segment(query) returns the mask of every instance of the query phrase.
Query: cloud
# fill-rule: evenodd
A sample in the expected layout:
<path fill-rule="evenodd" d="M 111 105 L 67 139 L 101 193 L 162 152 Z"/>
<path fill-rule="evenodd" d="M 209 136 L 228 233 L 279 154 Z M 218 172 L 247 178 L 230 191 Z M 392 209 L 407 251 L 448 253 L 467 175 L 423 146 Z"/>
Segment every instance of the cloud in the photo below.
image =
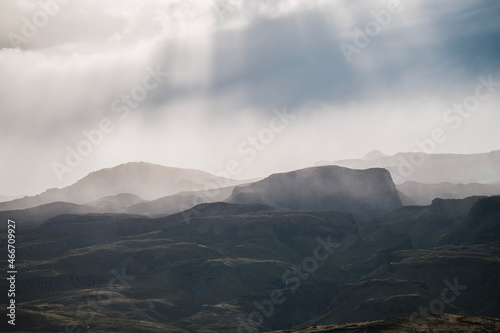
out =
<path fill-rule="evenodd" d="M 442 125 L 442 113 L 455 102 L 461 102 L 475 87 L 478 76 L 493 74 L 499 80 L 500 50 L 498 43 L 500 5 L 493 1 L 434 2 L 426 0 L 401 3 L 402 9 L 348 64 L 339 45 L 343 42 L 353 44 L 356 32 L 375 20 L 373 12 L 387 11 L 388 1 L 310 1 L 288 0 L 264 1 L 225 0 L 217 1 L 117 1 L 74 1 L 50 7 L 53 13 L 34 35 L 15 47 L 11 44 L 12 34 L 22 36 L 23 26 L 43 17 L 42 5 L 54 1 L 1 1 L 0 9 L 0 155 L 9 162 L 0 169 L 0 184 L 7 194 L 39 192 L 48 187 L 68 185 L 96 169 L 133 160 L 143 160 L 216 172 L 230 159 L 239 157 L 234 147 L 267 124 L 274 108 L 286 107 L 300 119 L 279 136 L 253 163 L 246 166 L 242 177 L 253 177 L 296 167 L 311 165 L 317 160 L 355 157 L 373 149 L 391 152 L 414 149 L 413 141 L 426 135 L 432 128 Z M 491 98 L 453 139 L 442 147 L 443 151 L 470 152 L 490 149 L 499 138 L 495 127 L 497 99 Z M 60 184 L 51 168 L 52 161 L 64 161 L 67 146 L 74 147 L 82 138 L 82 131 L 98 127 L 102 118 L 113 118 L 117 129 Z M 118 121 L 111 103 L 141 83 L 150 67 L 171 73 L 168 79 L 146 97 L 124 122 Z M 483 125 L 489 142 L 482 142 L 473 131 Z"/>

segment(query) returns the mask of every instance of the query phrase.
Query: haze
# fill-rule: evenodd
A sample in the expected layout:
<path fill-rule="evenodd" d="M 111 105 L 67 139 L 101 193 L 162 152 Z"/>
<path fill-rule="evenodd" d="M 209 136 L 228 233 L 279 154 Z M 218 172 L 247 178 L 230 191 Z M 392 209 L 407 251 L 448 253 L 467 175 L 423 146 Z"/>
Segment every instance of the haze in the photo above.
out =
<path fill-rule="evenodd" d="M 447 139 L 436 145 L 435 153 L 478 153 L 499 149 L 500 83 L 481 88 L 483 98 L 474 110 L 452 122 L 444 120 L 447 110 L 475 95 L 483 81 L 500 82 L 500 21 L 500 4 L 496 1 L 421 1 L 403 2 L 367 46 L 346 58 L 341 43 L 353 44 L 357 27 L 363 31 L 368 23 L 377 21 L 372 12 L 388 11 L 388 1 L 275 0 L 271 1 L 99 1 L 81 0 L 47 7 L 49 20 L 27 39 L 22 32 L 26 23 L 41 11 L 40 2 L 0 0 L 0 195 L 37 194 L 48 188 L 68 186 L 93 171 L 132 161 L 144 161 L 168 166 L 198 169 L 215 174 L 228 169 L 228 162 L 238 161 L 238 179 L 248 179 L 313 165 L 318 161 L 357 158 L 376 148 L 387 154 L 421 149 L 416 143 L 430 137 L 436 128 L 442 128 Z M 89 153 L 60 177 L 54 171 L 54 162 L 65 164 L 69 149 L 75 149 L 96 128 L 103 133 Z M 143 84 L 149 74 L 147 95 L 125 114 L 112 106 L 125 105 L 121 98 Z M 255 137 L 266 128 L 266 137 L 251 154 L 251 137 Z M 292 115 L 285 119 L 277 117 L 285 111 Z"/>

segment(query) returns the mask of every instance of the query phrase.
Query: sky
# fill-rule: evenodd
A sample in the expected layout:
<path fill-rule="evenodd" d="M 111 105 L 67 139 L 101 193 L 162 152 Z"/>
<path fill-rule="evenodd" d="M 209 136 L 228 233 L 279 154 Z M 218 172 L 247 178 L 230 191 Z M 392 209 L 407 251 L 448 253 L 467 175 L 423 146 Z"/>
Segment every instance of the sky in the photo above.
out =
<path fill-rule="evenodd" d="M 429 153 L 480 153 L 500 149 L 500 3 L 496 1 L 443 1 L 315 0 L 39 0 L 0 0 L 0 195 L 38 194 L 46 189 L 67 186 L 96 170 L 134 161 L 143 161 L 167 166 L 197 169 L 238 179 L 250 179 L 314 165 L 318 161 L 358 158 L 373 150 L 391 154 L 404 151 L 426 151 L 430 139 L 435 143 Z"/>

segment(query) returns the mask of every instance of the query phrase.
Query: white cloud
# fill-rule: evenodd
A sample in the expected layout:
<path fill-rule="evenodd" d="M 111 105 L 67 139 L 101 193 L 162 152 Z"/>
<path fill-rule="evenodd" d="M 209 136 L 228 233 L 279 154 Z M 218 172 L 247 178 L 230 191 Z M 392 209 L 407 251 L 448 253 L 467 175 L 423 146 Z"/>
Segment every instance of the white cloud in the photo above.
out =
<path fill-rule="evenodd" d="M 339 47 L 340 41 L 352 41 L 355 26 L 363 27 L 373 17 L 369 12 L 386 8 L 387 1 L 305 1 L 293 0 L 149 1 L 71 1 L 60 9 L 38 33 L 19 48 L 11 48 L 8 33 L 22 33 L 23 17 L 31 20 L 40 8 L 38 1 L 0 1 L 0 83 L 0 156 L 9 162 L 0 168 L 0 186 L 7 192 L 0 194 L 40 192 L 45 188 L 66 185 L 96 169 L 132 160 L 145 160 L 168 165 L 198 168 L 216 173 L 229 159 L 238 157 L 235 146 L 267 123 L 273 108 L 285 107 L 301 116 L 299 120 L 263 151 L 258 160 L 246 166 L 242 177 L 252 177 L 311 164 L 318 160 L 354 157 L 378 148 L 389 153 L 413 148 L 412 142 L 439 124 L 443 108 L 466 95 L 479 75 L 499 72 L 498 49 L 488 44 L 487 38 L 499 28 L 492 17 L 499 7 L 490 2 L 478 6 L 472 2 L 436 4 L 431 1 L 404 2 L 404 11 L 394 19 L 351 64 L 347 64 Z M 148 66 L 170 72 L 169 78 L 142 103 L 73 173 L 60 184 L 50 167 L 52 161 L 64 159 L 66 146 L 75 146 L 82 138 L 81 130 L 95 128 L 103 118 L 113 116 L 110 106 L 112 102 L 141 82 Z M 498 135 L 494 127 L 498 102 L 493 99 L 484 105 L 484 110 L 442 147 L 443 151 L 471 151 L 490 150 Z M 481 142 L 473 132 L 479 126 L 485 126 L 489 142 Z"/>

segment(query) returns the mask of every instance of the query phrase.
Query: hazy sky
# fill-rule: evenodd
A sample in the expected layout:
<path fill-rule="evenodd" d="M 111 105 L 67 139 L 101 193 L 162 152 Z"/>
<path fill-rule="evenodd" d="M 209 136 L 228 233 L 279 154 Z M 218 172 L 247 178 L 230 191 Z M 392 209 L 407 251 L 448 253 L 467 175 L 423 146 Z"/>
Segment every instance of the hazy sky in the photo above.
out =
<path fill-rule="evenodd" d="M 500 1 L 405 1 L 398 5 L 390 1 L 314 0 L 230 0 L 223 1 L 133 0 L 0 0 L 0 194 L 34 194 L 49 188 L 67 186 L 93 171 L 131 161 L 144 161 L 170 166 L 200 169 L 214 174 L 228 169 L 228 163 L 239 163 L 237 178 L 252 178 L 313 165 L 317 161 L 360 157 L 375 148 L 389 154 L 420 149 L 415 142 L 430 138 L 435 128 L 441 128 L 447 137 L 436 145 L 436 152 L 475 153 L 500 149 L 500 82 L 500 50 Z M 472 111 L 453 111 L 454 104 L 467 103 Z M 290 115 L 282 119 L 275 115 L 286 109 Z M 67 159 L 73 150 L 83 156 Z"/>

